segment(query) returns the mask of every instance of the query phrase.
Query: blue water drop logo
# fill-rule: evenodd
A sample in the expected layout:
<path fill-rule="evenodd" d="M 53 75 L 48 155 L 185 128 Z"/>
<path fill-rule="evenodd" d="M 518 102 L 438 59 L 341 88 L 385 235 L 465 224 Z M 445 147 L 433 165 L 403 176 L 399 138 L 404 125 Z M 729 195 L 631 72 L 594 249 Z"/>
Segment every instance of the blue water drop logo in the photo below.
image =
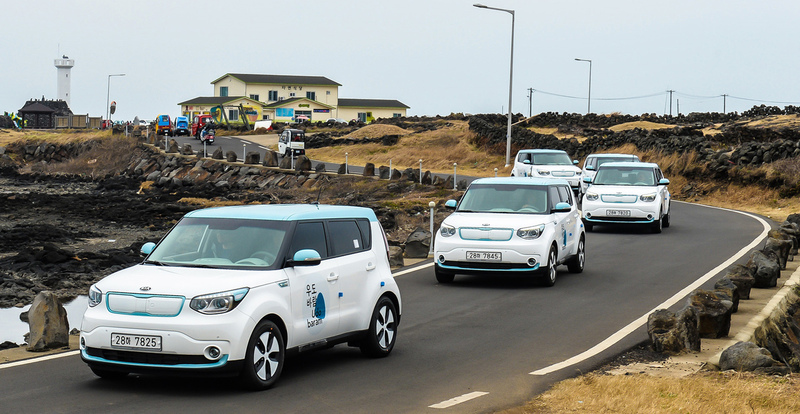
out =
<path fill-rule="evenodd" d="M 321 319 L 324 319 L 325 317 L 326 310 L 325 305 L 325 301 L 323 296 L 322 293 L 319 293 L 316 299 L 316 305 L 314 311 L 314 317 Z"/>

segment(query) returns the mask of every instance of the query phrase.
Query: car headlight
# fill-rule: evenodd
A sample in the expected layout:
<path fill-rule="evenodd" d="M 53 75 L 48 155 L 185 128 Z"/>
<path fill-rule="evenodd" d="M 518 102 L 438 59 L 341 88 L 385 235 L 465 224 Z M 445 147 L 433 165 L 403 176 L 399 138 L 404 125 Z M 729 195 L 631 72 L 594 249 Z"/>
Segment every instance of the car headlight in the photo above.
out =
<path fill-rule="evenodd" d="M 190 301 L 190 308 L 204 314 L 219 314 L 228 312 L 237 306 L 249 291 L 248 287 L 235 290 L 198 296 L 194 298 Z"/>
<path fill-rule="evenodd" d="M 585 195 L 587 201 L 594 201 L 598 200 L 599 197 L 597 193 L 587 192 Z"/>
<path fill-rule="evenodd" d="M 657 193 L 652 193 L 650 194 L 644 194 L 639 197 L 641 201 L 646 202 L 652 202 L 656 199 L 657 195 Z"/>
<path fill-rule="evenodd" d="M 88 307 L 94 307 L 100 304 L 102 300 L 102 291 L 94 285 L 92 285 L 89 290 L 88 297 Z"/>
<path fill-rule="evenodd" d="M 536 226 L 528 227 L 518 229 L 516 233 L 520 238 L 527 239 L 536 239 L 541 236 L 545 228 L 544 224 Z"/>
<path fill-rule="evenodd" d="M 455 235 L 456 230 L 455 227 L 444 224 L 442 224 L 440 230 L 440 234 L 444 237 L 449 237 Z"/>
<path fill-rule="evenodd" d="M 535 171 L 540 175 L 545 176 L 551 175 L 549 170 L 539 169 Z"/>

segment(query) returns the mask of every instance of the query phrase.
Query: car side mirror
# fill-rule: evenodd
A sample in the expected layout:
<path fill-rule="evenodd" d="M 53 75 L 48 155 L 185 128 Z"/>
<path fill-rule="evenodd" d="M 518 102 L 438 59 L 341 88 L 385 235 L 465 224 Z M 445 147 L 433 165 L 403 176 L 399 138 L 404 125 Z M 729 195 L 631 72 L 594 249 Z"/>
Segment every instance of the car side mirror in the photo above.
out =
<path fill-rule="evenodd" d="M 530 165 L 531 163 L 531 161 L 527 159 L 523 160 L 522 163 L 526 165 Z"/>
<path fill-rule="evenodd" d="M 663 179 L 660 179 L 658 184 L 661 185 L 667 185 L 669 184 L 669 180 L 665 178 L 661 178 Z"/>
<path fill-rule="evenodd" d="M 570 212 L 571 208 L 570 204 L 563 202 L 558 202 L 552 210 L 552 212 L 557 213 Z"/>
<path fill-rule="evenodd" d="M 143 244 L 140 250 L 140 253 L 144 256 L 146 256 L 150 254 L 153 250 L 156 245 L 154 242 L 148 242 L 144 244 Z"/>
<path fill-rule="evenodd" d="M 450 199 L 452 200 L 447 200 L 444 205 L 445 205 L 446 208 L 454 209 L 457 207 L 457 203 L 456 200 L 454 200 Z"/>
<path fill-rule="evenodd" d="M 313 266 L 317 265 L 321 263 L 321 257 L 319 253 L 315 250 L 311 249 L 303 249 L 296 252 L 291 260 L 286 264 L 291 267 L 304 266 Z"/>
<path fill-rule="evenodd" d="M 576 159 L 572 161 L 573 165 L 576 165 L 580 162 Z"/>
<path fill-rule="evenodd" d="M 584 167 L 587 171 L 594 171 L 595 169 L 596 168 L 592 165 L 588 165 Z"/>
<path fill-rule="evenodd" d="M 582 181 L 588 184 L 591 184 L 593 180 L 593 177 L 588 176 L 584 176 L 582 179 Z"/>

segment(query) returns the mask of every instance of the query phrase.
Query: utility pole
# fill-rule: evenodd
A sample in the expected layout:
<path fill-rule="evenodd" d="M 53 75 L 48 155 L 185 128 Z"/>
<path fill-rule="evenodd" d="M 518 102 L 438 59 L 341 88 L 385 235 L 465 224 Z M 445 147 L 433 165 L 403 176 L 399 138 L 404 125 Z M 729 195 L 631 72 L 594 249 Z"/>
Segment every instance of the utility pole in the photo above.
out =
<path fill-rule="evenodd" d="M 667 91 L 669 94 L 669 104 L 670 102 L 669 108 L 670 106 L 669 113 L 670 118 L 672 115 L 672 95 L 674 91 L 675 90 L 669 90 Z"/>
<path fill-rule="evenodd" d="M 529 119 L 532 115 L 532 97 L 534 90 L 533 88 L 528 88 L 529 94 Z"/>
<path fill-rule="evenodd" d="M 727 94 L 723 94 L 723 114 L 727 113 L 726 112 L 726 97 L 728 96 Z"/>

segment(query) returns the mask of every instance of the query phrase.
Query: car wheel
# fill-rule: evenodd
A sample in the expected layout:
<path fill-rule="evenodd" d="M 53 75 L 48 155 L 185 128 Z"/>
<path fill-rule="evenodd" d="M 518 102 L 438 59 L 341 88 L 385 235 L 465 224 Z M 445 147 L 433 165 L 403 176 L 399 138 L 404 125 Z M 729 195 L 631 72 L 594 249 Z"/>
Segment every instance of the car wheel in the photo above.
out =
<path fill-rule="evenodd" d="M 112 380 L 124 378 L 128 375 L 128 372 L 120 371 L 109 370 L 92 366 L 90 368 L 95 375 L 101 378 L 106 379 Z"/>
<path fill-rule="evenodd" d="M 271 387 L 277 382 L 283 369 L 285 353 L 285 344 L 280 330 L 274 322 L 265 319 L 257 325 L 252 334 L 248 343 L 245 356 L 244 366 L 240 375 L 240 379 L 245 387 L 254 390 L 263 390 Z"/>
<path fill-rule="evenodd" d="M 542 278 L 542 284 L 547 287 L 552 287 L 555 283 L 556 278 L 557 274 L 557 251 L 555 246 L 552 246 L 548 255 L 548 263 L 546 268 L 545 273 Z"/>
<path fill-rule="evenodd" d="M 668 212 L 662 219 L 662 225 L 665 229 L 666 228 L 670 227 L 670 215 Z"/>
<path fill-rule="evenodd" d="M 440 270 L 438 266 L 434 266 L 434 270 L 437 282 L 442 283 L 449 283 L 453 282 L 454 278 L 454 274 L 444 272 Z"/>
<path fill-rule="evenodd" d="M 391 352 L 396 341 L 397 327 L 397 312 L 394 303 L 385 296 L 379 299 L 373 311 L 367 333 L 360 345 L 361 352 L 366 355 L 373 357 L 385 357 Z"/>
<path fill-rule="evenodd" d="M 583 223 L 585 228 L 587 232 L 591 232 L 593 230 L 594 224 L 587 221 L 584 221 Z"/>
<path fill-rule="evenodd" d="M 662 232 L 662 228 L 663 222 L 661 219 L 656 219 L 652 224 L 652 225 L 651 229 L 653 233 L 660 233 Z"/>
<path fill-rule="evenodd" d="M 580 273 L 584 270 L 585 260 L 585 240 L 583 236 L 580 238 L 576 255 L 567 262 L 568 270 L 571 273 Z"/>

